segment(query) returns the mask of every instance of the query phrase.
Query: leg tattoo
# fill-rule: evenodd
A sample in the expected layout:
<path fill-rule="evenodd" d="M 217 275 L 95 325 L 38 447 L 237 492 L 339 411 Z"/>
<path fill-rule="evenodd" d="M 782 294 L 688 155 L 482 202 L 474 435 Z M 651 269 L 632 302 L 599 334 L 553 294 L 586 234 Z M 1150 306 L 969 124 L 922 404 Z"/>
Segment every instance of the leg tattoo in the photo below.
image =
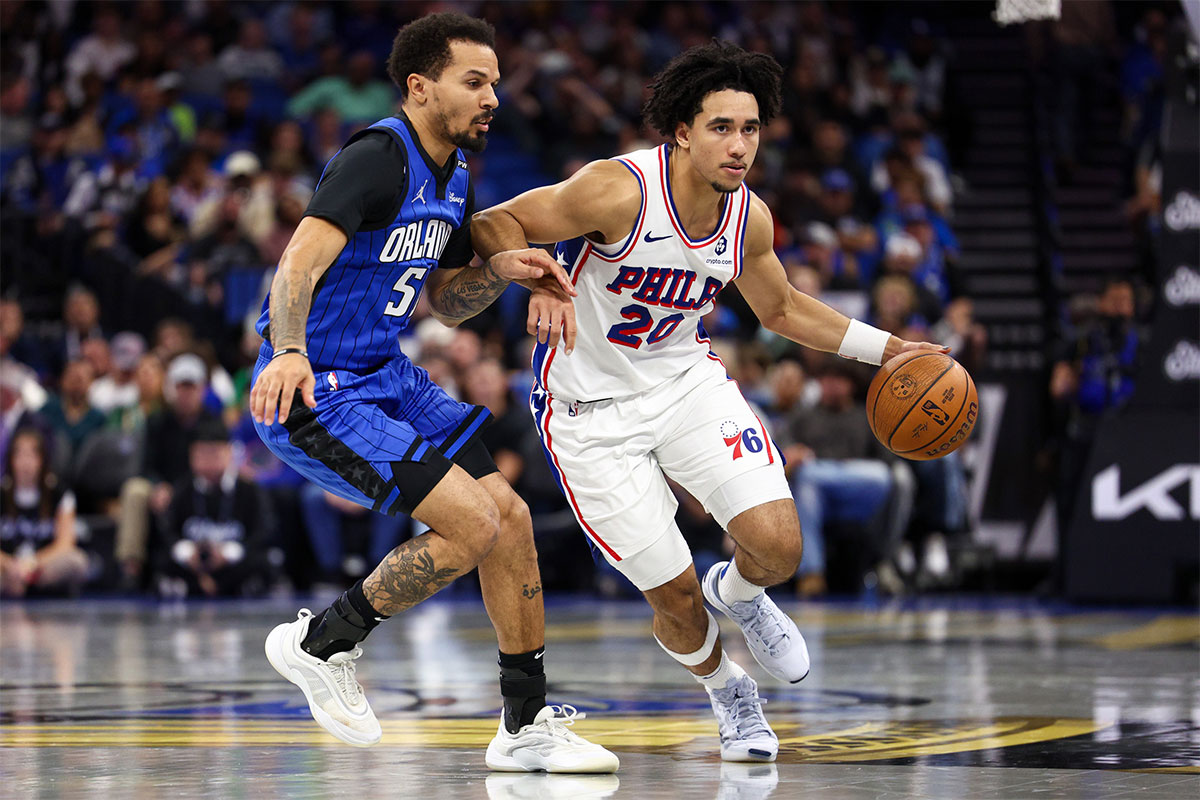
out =
<path fill-rule="evenodd" d="M 364 594 L 374 608 L 382 614 L 393 615 L 420 603 L 450 583 L 460 573 L 457 568 L 436 565 L 428 549 L 430 542 L 428 533 L 410 540 L 395 548 L 363 583 Z"/>

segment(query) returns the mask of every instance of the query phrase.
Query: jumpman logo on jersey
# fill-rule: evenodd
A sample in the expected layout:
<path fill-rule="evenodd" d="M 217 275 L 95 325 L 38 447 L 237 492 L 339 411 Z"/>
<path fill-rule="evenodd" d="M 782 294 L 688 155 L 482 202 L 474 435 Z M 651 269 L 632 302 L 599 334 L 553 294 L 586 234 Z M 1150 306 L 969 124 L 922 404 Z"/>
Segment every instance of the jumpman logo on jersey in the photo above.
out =
<path fill-rule="evenodd" d="M 425 181 L 417 192 L 414 197 L 414 201 L 419 200 L 423 203 L 427 202 L 423 195 L 425 190 L 428 183 L 428 178 Z"/>

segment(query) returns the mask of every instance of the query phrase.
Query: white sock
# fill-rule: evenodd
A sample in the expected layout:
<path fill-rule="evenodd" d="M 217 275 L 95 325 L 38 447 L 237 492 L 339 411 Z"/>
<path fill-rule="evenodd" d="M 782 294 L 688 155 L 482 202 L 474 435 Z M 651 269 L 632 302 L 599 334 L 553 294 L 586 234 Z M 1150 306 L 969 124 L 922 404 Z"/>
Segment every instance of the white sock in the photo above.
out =
<path fill-rule="evenodd" d="M 747 581 L 738 571 L 735 559 L 731 559 L 719 578 L 718 585 L 718 592 L 721 599 L 727 604 L 754 601 L 766 588 Z"/>
<path fill-rule="evenodd" d="M 701 676 L 693 674 L 695 680 L 709 689 L 716 690 L 726 688 L 731 681 L 736 681 L 746 674 L 742 668 L 728 657 L 726 653 L 722 652 L 721 660 L 716 670 L 709 675 Z"/>

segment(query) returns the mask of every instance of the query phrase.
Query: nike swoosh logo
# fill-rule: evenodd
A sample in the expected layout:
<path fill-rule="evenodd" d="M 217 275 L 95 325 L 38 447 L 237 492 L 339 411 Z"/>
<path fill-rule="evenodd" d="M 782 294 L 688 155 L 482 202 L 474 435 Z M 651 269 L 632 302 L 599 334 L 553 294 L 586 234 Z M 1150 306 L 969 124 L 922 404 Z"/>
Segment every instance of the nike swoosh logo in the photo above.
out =
<path fill-rule="evenodd" d="M 650 243 L 667 239 L 668 238 L 672 238 L 670 234 L 664 236 L 656 237 L 652 237 L 650 232 L 647 232 L 644 237 L 644 241 L 647 243 Z"/>
<path fill-rule="evenodd" d="M 544 650 L 535 654 L 534 659 L 540 659 L 542 658 L 544 654 Z"/>

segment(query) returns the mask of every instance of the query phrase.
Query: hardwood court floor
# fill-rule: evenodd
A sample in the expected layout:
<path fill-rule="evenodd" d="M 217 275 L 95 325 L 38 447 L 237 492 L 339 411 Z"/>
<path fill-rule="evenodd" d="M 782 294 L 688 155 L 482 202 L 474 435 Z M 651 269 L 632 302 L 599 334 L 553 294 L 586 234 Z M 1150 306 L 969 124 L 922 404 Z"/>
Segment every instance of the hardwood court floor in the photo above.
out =
<path fill-rule="evenodd" d="M 459 601 L 430 603 L 385 624 L 371 636 L 358 672 L 385 730 L 381 745 L 364 751 L 339 744 L 312 722 L 300 692 L 277 677 L 262 655 L 262 638 L 274 623 L 293 617 L 300 603 L 279 601 L 174 605 L 112 601 L 3 603 L 0 619 L 0 798 L 239 798 L 318 797 L 542 800 L 591 798 L 703 800 L 955 798 L 1200 798 L 1200 618 L 1195 613 L 1080 609 L 939 599 L 900 605 L 811 604 L 786 606 L 805 634 L 814 661 L 811 676 L 793 688 L 765 678 L 731 624 L 721 626 L 730 652 L 757 677 L 782 746 L 777 765 L 722 765 L 706 696 L 654 645 L 644 604 L 586 600 L 551 604 L 546 660 L 553 702 L 568 702 L 589 713 L 576 730 L 616 751 L 623 762 L 618 776 L 489 775 L 481 757 L 498 721 L 494 638 L 480 604 Z"/>

